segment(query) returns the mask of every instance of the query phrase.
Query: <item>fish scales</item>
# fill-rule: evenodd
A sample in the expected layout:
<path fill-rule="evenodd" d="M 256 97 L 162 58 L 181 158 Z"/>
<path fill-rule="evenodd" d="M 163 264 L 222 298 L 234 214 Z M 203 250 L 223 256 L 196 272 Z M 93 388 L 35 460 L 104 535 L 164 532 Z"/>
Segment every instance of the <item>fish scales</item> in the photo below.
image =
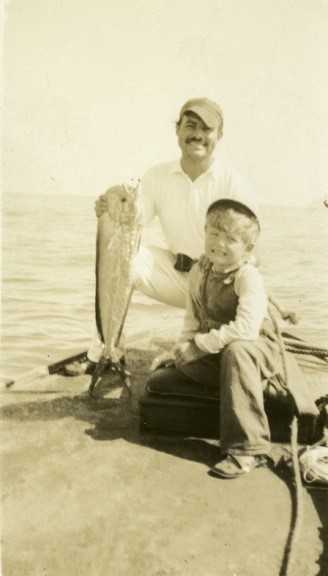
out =
<path fill-rule="evenodd" d="M 104 357 L 117 363 L 122 355 L 118 342 L 129 303 L 133 284 L 133 261 L 139 246 L 141 229 L 138 206 L 138 182 L 130 182 L 127 184 L 109 189 L 106 194 L 108 210 L 99 218 L 97 236 L 96 272 L 96 315 L 98 329 L 104 343 Z"/>

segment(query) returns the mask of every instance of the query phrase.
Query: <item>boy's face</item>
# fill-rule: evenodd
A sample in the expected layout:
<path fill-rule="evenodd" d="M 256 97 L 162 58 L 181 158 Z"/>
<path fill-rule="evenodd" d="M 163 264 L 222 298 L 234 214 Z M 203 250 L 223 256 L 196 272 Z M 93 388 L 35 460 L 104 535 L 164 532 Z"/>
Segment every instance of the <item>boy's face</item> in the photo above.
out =
<path fill-rule="evenodd" d="M 244 262 L 247 260 L 251 252 L 252 247 L 244 241 L 238 220 L 228 215 L 222 214 L 218 220 L 216 217 L 215 225 L 211 222 L 211 218 L 207 218 L 205 229 L 205 253 L 213 265 L 214 270 L 221 272 L 239 267 Z"/>

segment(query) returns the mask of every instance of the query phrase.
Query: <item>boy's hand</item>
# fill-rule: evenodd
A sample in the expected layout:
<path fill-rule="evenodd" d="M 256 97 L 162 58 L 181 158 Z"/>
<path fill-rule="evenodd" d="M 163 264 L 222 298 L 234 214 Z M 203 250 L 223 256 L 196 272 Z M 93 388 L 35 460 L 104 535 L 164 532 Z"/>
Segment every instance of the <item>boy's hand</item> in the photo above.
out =
<path fill-rule="evenodd" d="M 176 366 L 182 365 L 199 359 L 207 354 L 198 348 L 195 342 L 192 340 L 190 341 L 182 342 L 176 345 L 174 349 L 175 351 L 175 362 Z"/>
<path fill-rule="evenodd" d="M 174 349 L 171 349 L 173 350 L 163 352 L 153 360 L 153 361 L 150 368 L 151 371 L 154 371 L 159 368 L 165 368 L 163 367 L 173 366 L 175 363 L 175 356 Z"/>
<path fill-rule="evenodd" d="M 170 351 L 166 351 L 162 353 L 154 359 L 151 365 L 151 372 L 159 368 L 171 366 L 180 366 L 189 362 L 194 361 L 208 354 L 207 352 L 204 352 L 197 347 L 196 343 L 192 340 L 178 343 L 174 345 L 174 346 Z"/>

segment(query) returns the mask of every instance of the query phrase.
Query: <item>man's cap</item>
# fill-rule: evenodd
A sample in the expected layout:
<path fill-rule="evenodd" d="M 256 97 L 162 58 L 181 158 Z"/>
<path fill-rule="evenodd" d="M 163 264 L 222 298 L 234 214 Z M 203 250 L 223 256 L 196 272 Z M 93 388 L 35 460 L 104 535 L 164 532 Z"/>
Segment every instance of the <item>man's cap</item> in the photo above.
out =
<path fill-rule="evenodd" d="M 215 102 L 207 98 L 195 98 L 189 100 L 182 106 L 179 119 L 181 120 L 183 115 L 187 112 L 192 112 L 201 118 L 201 119 L 205 124 L 208 128 L 219 128 L 221 133 L 223 126 L 223 113 L 219 105 Z"/>

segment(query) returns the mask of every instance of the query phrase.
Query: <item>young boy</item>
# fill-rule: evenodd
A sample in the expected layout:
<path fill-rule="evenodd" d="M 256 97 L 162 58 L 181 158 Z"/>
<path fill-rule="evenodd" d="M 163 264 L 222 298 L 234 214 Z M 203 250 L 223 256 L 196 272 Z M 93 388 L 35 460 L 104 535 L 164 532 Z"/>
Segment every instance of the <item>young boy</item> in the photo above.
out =
<path fill-rule="evenodd" d="M 226 457 L 211 469 L 214 474 L 227 478 L 236 478 L 265 463 L 270 450 L 270 429 L 264 408 L 263 391 L 269 381 L 278 387 L 283 385 L 283 372 L 279 343 L 267 314 L 267 298 L 260 272 L 254 264 L 254 251 L 260 231 L 257 209 L 252 205 L 229 199 L 220 199 L 209 206 L 207 213 L 205 231 L 205 253 L 190 271 L 188 299 L 182 338 L 166 358 L 160 357 L 153 367 L 159 367 L 149 377 L 147 387 L 148 391 L 186 393 L 197 381 L 201 393 L 205 388 L 219 391 L 220 403 L 220 439 L 221 453 Z M 316 407 L 310 402 L 310 411 L 316 412 Z M 297 373 L 297 379 L 302 377 L 300 369 Z"/>

